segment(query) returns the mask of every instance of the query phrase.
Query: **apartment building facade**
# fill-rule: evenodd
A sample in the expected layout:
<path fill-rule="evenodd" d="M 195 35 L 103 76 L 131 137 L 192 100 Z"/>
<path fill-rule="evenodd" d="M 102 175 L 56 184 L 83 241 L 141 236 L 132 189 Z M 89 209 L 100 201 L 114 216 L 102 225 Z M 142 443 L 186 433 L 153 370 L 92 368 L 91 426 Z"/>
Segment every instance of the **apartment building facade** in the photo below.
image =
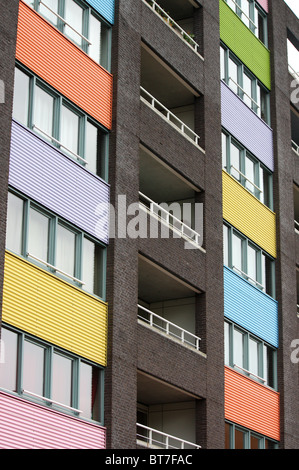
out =
<path fill-rule="evenodd" d="M 298 360 L 297 273 L 298 234 L 296 230 L 299 136 L 299 78 L 290 63 L 290 50 L 298 53 L 299 21 L 283 0 L 137 0 L 23 0 L 11 2 L 8 8 L 2 0 L 1 69 L 5 98 L 1 104 L 1 167 L 1 353 L 0 370 L 1 448 L 171 449 L 299 448 Z"/>

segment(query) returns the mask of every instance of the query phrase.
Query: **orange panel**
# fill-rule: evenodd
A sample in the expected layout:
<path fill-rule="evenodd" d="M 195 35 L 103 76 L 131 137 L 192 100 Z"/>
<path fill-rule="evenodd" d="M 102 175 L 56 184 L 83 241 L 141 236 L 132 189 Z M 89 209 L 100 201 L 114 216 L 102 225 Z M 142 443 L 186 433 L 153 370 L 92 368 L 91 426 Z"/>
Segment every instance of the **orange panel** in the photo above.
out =
<path fill-rule="evenodd" d="M 107 128 L 111 130 L 112 114 L 112 75 L 90 58 L 80 49 L 30 7 L 20 0 L 16 58 L 38 76 L 79 107 Z"/>
<path fill-rule="evenodd" d="M 225 418 L 235 423 L 243 426 L 275 440 L 279 441 L 280 437 L 279 416 L 279 393 L 225 366 Z"/>

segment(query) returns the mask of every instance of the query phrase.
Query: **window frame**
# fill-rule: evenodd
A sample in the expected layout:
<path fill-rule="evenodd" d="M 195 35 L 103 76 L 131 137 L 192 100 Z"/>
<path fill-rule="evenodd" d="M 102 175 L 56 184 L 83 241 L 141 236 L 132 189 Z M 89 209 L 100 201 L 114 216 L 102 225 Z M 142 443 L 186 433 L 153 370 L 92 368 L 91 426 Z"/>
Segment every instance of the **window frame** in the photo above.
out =
<path fill-rule="evenodd" d="M 247 0 L 249 7 L 249 15 L 248 17 L 249 27 L 246 23 L 242 18 L 243 14 L 247 15 L 242 8 L 242 0 L 232 0 L 236 2 L 232 7 L 227 0 L 224 0 L 227 4 L 238 17 L 240 18 L 243 23 L 255 36 L 264 46 L 268 48 L 268 26 L 267 15 L 260 6 L 255 0 Z M 259 36 L 259 18 L 256 13 L 262 18 L 263 22 L 264 34 L 262 40 Z"/>
<path fill-rule="evenodd" d="M 220 77 L 229 87 L 244 103 L 250 109 L 264 122 L 269 126 L 271 125 L 270 120 L 270 104 L 269 91 L 247 67 L 237 57 L 225 44 L 221 42 L 220 47 L 220 51 L 221 61 L 224 62 L 221 67 L 221 76 L 222 74 L 222 67 L 224 72 L 224 77 Z M 244 98 L 243 78 L 244 74 L 252 80 L 252 96 L 250 97 L 251 105 L 249 107 Z M 237 68 L 237 89 L 237 94 L 231 86 L 230 81 L 231 79 L 229 69 L 229 62 L 230 60 L 236 64 Z M 258 95 L 258 85 L 264 94 L 265 100 L 265 116 L 261 117 L 261 110 L 262 104 L 261 99 L 262 93 L 260 93 L 260 103 L 257 103 Z"/>
<path fill-rule="evenodd" d="M 106 297 L 106 277 L 107 249 L 106 245 L 92 236 L 76 227 L 72 224 L 45 208 L 36 203 L 13 188 L 9 188 L 9 192 L 23 200 L 23 221 L 21 246 L 22 248 L 21 253 L 14 253 L 30 262 L 53 274 L 63 280 L 104 301 Z M 29 231 L 30 211 L 31 207 L 50 219 L 49 225 L 48 248 L 48 260 L 38 260 L 31 257 L 28 250 L 29 238 Z M 74 233 L 76 237 L 75 245 L 74 276 L 68 273 L 62 274 L 56 264 L 57 225 L 59 224 Z M 82 277 L 83 271 L 83 245 L 84 238 L 88 239 L 98 247 L 101 253 L 99 276 L 99 284 L 96 288 L 102 295 L 85 290 Z"/>
<path fill-rule="evenodd" d="M 270 297 L 275 298 L 275 259 L 231 225 L 225 221 L 223 221 L 223 227 L 227 227 L 227 240 L 228 246 L 224 248 L 224 260 L 227 256 L 228 263 L 227 267 L 235 272 L 249 283 L 262 292 Z M 232 241 L 233 233 L 242 240 L 241 256 L 242 258 L 242 272 L 238 269 L 234 269 L 233 262 L 233 248 Z M 250 281 L 248 271 L 248 246 L 250 246 L 256 250 L 257 254 L 257 279 Z M 262 261 L 264 255 L 265 260 L 271 263 L 268 276 L 264 280 L 266 285 L 262 285 L 264 271 L 263 270 Z"/>
<path fill-rule="evenodd" d="M 35 337 L 10 325 L 3 323 L 1 327 L 17 335 L 17 344 L 16 387 L 16 391 L 4 389 L 0 386 L 0 389 L 35 403 L 41 404 L 47 407 L 63 413 L 86 421 L 103 425 L 104 421 L 104 380 L 105 370 L 102 366 L 82 357 L 62 349 L 55 345 Z M 33 344 L 45 349 L 44 374 L 43 373 L 44 392 L 43 396 L 34 396 L 34 393 L 28 393 L 23 389 L 24 367 L 24 346 L 26 340 Z M 98 370 L 99 381 L 98 408 L 100 416 L 100 421 L 85 417 L 80 415 L 79 411 L 80 395 L 80 363 L 87 364 Z M 52 403 L 53 363 L 53 356 L 55 353 L 60 355 L 65 358 L 72 360 L 71 400 L 71 406 L 60 403 Z"/>
<path fill-rule="evenodd" d="M 72 42 L 89 56 L 91 60 L 95 60 L 89 55 L 89 27 L 91 14 L 101 23 L 101 43 L 106 42 L 106 50 L 103 58 L 101 53 L 100 61 L 94 61 L 104 68 L 110 73 L 111 71 L 111 60 L 112 38 L 112 26 L 108 21 L 84 1 L 80 0 L 71 0 L 82 8 L 82 32 L 77 32 L 78 36 L 81 40 L 77 42 L 66 33 L 67 26 L 64 21 L 65 15 L 65 0 L 58 0 L 58 6 L 56 14 L 57 20 L 57 24 L 55 24 L 40 11 L 40 7 L 41 5 L 39 0 L 32 0 L 33 5 L 30 5 L 28 1 L 24 0 L 24 1 L 54 27 L 58 29 L 66 38 Z M 102 28 L 105 28 L 105 42 L 102 32 Z"/>
<path fill-rule="evenodd" d="M 228 132 L 223 127 L 222 132 L 222 159 L 223 169 L 240 183 L 248 192 L 257 198 L 260 202 L 273 211 L 273 176 L 272 172 L 239 142 Z M 232 144 L 240 150 L 240 160 L 239 164 L 240 168 L 239 173 L 239 180 L 232 174 L 231 155 Z M 253 162 L 254 166 L 254 181 L 251 181 L 246 174 L 246 160 L 247 158 Z M 267 175 L 268 194 L 265 198 L 265 187 L 263 191 L 260 186 L 264 186 L 264 181 L 261 183 L 261 173 Z M 251 191 L 246 185 L 247 181 L 254 186 L 254 191 Z M 270 202 L 268 203 L 264 202 L 266 198 Z"/>
<path fill-rule="evenodd" d="M 232 321 L 225 318 L 224 324 L 225 340 L 225 358 L 228 357 L 228 363 L 225 362 L 225 365 L 230 367 L 240 373 L 273 390 L 277 391 L 278 386 L 277 367 L 277 349 L 276 349 L 268 343 Z M 243 366 L 236 364 L 234 355 L 235 351 L 235 346 L 234 335 L 235 331 L 242 333 L 244 338 L 243 349 Z M 258 370 L 258 374 L 257 374 L 251 370 L 250 357 L 250 340 L 257 342 L 258 355 L 257 364 Z M 269 349 L 273 355 L 273 363 L 269 364 L 267 360 L 265 363 L 265 356 L 264 352 L 266 347 L 267 353 Z M 273 377 L 273 385 L 268 384 L 268 375 L 271 373 Z M 270 372 L 269 366 L 273 369 Z"/>
<path fill-rule="evenodd" d="M 278 449 L 278 442 L 266 436 L 262 435 L 257 432 L 253 431 L 238 424 L 225 420 L 225 425 L 229 427 L 228 431 L 229 439 L 229 449 L 235 449 L 235 430 L 241 431 L 244 435 L 245 446 L 244 449 L 251 449 L 251 437 L 256 437 L 259 441 L 259 449 L 267 449 L 266 445 L 268 442 L 272 444 L 274 449 Z"/>
<path fill-rule="evenodd" d="M 29 77 L 29 97 L 27 119 L 27 123 L 20 123 L 31 130 L 41 138 L 58 150 L 81 166 L 86 170 L 106 182 L 108 181 L 108 164 L 109 142 L 109 132 L 106 128 L 59 93 L 49 85 L 32 73 L 25 67 L 21 64 L 17 62 L 15 67 Z M 52 135 L 48 138 L 42 130 L 35 129 L 35 118 L 34 114 L 36 87 L 40 88 L 54 98 L 53 111 L 53 120 Z M 78 154 L 66 148 L 61 140 L 61 116 L 63 107 L 65 107 L 79 117 L 78 142 Z M 86 155 L 86 146 L 87 124 L 88 122 L 96 128 L 101 137 L 101 149 L 97 150 L 100 152 L 100 161 L 96 161 L 97 170 L 95 174 L 88 166 L 88 155 Z"/>

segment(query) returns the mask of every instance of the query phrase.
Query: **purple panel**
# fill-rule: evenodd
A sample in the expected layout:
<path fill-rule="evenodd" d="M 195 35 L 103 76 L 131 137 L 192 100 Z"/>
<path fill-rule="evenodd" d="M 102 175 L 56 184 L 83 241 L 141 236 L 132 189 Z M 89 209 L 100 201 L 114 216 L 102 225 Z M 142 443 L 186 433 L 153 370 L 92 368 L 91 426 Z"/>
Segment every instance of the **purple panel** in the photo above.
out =
<path fill-rule="evenodd" d="M 97 215 L 99 204 L 109 204 L 109 185 L 55 148 L 44 141 L 31 131 L 13 120 L 11 147 L 9 184 L 13 187 L 89 234 L 108 244 L 108 215 L 102 216 Z"/>
<path fill-rule="evenodd" d="M 266 166 L 272 171 L 274 171 L 273 138 L 273 134 L 272 129 L 249 108 L 224 82 L 221 82 L 221 100 L 222 126 L 242 144 Z"/>

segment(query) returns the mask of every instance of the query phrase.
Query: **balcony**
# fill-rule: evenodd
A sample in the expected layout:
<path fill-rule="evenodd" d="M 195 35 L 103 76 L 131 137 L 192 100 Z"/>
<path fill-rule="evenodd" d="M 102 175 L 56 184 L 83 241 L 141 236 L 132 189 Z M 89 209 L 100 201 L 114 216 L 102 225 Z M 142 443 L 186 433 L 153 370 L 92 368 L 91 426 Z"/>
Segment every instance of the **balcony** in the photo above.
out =
<path fill-rule="evenodd" d="M 194 351 L 203 354 L 199 352 L 201 339 L 198 333 L 203 315 L 200 315 L 200 291 L 189 285 L 152 262 L 146 258 L 140 255 L 139 262 L 138 295 L 139 299 L 138 304 L 138 322 L 142 325 Z"/>
<path fill-rule="evenodd" d="M 174 238 L 183 238 L 192 248 L 199 249 L 204 252 L 203 246 L 203 223 L 202 204 L 198 202 L 201 192 L 199 188 L 186 179 L 144 146 L 140 146 L 140 169 L 139 186 L 140 208 L 151 216 L 151 238 L 157 238 L 160 236 L 165 239 L 170 237 L 169 231 L 171 230 Z M 158 224 L 160 227 L 160 235 L 158 228 Z"/>
<path fill-rule="evenodd" d="M 198 416 L 198 408 L 195 403 L 199 401 L 199 398 L 173 385 L 171 385 L 144 372 L 138 371 L 137 376 L 137 446 L 141 448 L 168 449 L 199 449 L 200 445 L 197 442 L 195 423 L 200 416 Z"/>
<path fill-rule="evenodd" d="M 158 17 L 168 25 L 171 30 L 176 34 L 196 53 L 203 59 L 199 52 L 200 48 L 195 39 L 193 22 L 194 24 L 194 6 L 199 7 L 196 3 L 189 1 L 178 0 L 175 2 L 167 0 L 160 0 L 159 4 L 153 0 L 143 0 L 143 3 L 153 10 Z"/>
<path fill-rule="evenodd" d="M 141 78 L 140 99 L 171 126 L 195 146 L 203 151 L 200 145 L 201 139 L 196 129 L 199 125 L 199 118 L 195 118 L 199 113 L 198 107 L 201 102 L 199 92 L 193 88 L 186 82 L 171 68 L 156 55 L 155 55 L 151 49 L 142 43 L 141 52 Z"/>

